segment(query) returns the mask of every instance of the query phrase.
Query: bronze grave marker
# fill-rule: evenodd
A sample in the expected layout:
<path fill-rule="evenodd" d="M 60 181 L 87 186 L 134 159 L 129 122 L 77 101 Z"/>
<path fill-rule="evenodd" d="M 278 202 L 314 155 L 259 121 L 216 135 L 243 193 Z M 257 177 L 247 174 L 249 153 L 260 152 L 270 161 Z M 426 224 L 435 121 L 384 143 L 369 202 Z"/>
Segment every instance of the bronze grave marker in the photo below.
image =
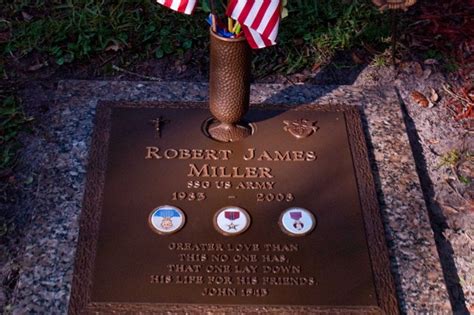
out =
<path fill-rule="evenodd" d="M 103 103 L 99 105 L 91 152 L 69 312 L 73 314 L 116 311 L 139 312 L 188 311 L 244 312 L 271 311 L 281 312 L 399 313 L 389 266 L 388 256 L 362 129 L 358 110 L 350 107 L 305 105 L 297 108 L 270 106 L 253 107 L 246 116 L 254 134 L 238 142 L 223 143 L 210 139 L 204 131 L 210 115 L 204 103 Z"/>

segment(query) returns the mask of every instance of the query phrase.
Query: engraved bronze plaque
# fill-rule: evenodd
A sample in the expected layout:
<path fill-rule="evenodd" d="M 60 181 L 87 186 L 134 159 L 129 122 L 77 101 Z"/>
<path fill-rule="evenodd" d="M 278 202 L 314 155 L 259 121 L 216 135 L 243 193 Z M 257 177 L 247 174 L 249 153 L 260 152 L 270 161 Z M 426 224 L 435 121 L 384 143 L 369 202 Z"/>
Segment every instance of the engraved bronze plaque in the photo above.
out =
<path fill-rule="evenodd" d="M 221 143 L 209 138 L 205 131 L 210 115 L 205 103 L 101 103 L 98 110 L 89 167 L 69 312 L 73 314 L 104 312 L 245 312 L 272 311 L 276 312 L 399 313 L 389 266 L 389 261 L 358 109 L 344 106 L 303 105 L 297 108 L 270 106 L 253 106 L 246 116 L 254 134 L 236 143 Z"/>

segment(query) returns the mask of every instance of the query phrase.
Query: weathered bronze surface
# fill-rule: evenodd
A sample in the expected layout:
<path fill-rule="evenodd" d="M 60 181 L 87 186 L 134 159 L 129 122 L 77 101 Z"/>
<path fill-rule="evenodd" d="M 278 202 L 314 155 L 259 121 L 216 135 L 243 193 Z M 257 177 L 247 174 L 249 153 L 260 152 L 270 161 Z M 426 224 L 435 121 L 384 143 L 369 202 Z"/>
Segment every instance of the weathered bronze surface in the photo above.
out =
<path fill-rule="evenodd" d="M 241 120 L 247 111 L 249 106 L 250 84 L 251 50 L 245 38 L 246 37 L 234 38 L 223 38 L 210 31 L 210 52 L 209 105 L 211 112 L 219 122 L 213 125 L 209 126 L 209 132 L 212 137 L 218 141 L 227 142 L 238 141 L 250 135 L 251 131 Z"/>
<path fill-rule="evenodd" d="M 238 142 L 222 143 L 211 139 L 202 132 L 203 123 L 210 117 L 205 104 L 125 103 L 104 103 L 99 106 L 89 168 L 69 313 L 120 312 L 259 312 L 270 311 L 291 313 L 298 312 L 396 314 L 398 309 L 379 212 L 358 111 L 351 107 L 306 105 L 293 109 L 272 106 L 254 107 L 245 118 L 255 126 L 254 134 Z M 182 228 L 171 234 L 156 233 L 149 225 L 150 215 L 155 208 L 168 204 L 182 210 L 186 218 Z M 246 210 L 250 225 L 238 233 L 223 233 L 216 225 L 216 213 L 223 208 L 232 206 Z M 303 234 L 286 233 L 280 222 L 283 212 L 291 207 L 308 209 L 316 224 Z M 303 119 L 311 122 L 312 133 L 299 139 L 285 129 L 285 123 Z M 160 129 L 161 137 L 156 136 L 155 126 L 149 123 L 151 116 L 168 120 Z M 230 230 L 242 222 L 229 221 Z M 243 217 L 235 214 L 226 218 L 232 220 Z M 294 228 L 300 228 L 301 222 L 295 222 Z"/>

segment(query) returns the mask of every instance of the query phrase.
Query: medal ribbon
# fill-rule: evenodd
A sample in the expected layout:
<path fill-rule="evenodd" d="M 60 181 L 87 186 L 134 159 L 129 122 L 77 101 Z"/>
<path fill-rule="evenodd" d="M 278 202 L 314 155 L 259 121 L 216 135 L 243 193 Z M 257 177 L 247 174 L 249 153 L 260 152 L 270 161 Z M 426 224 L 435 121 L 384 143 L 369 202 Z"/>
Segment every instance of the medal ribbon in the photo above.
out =
<path fill-rule="evenodd" d="M 225 218 L 232 221 L 238 219 L 240 216 L 240 212 L 236 211 L 225 211 Z"/>
<path fill-rule="evenodd" d="M 176 210 L 172 209 L 161 209 L 155 213 L 155 216 L 162 217 L 172 218 L 173 217 L 180 217 L 180 215 Z"/>
<path fill-rule="evenodd" d="M 298 211 L 299 212 L 290 212 L 290 216 L 293 220 L 297 220 L 301 219 L 302 215 L 302 213 Z"/>

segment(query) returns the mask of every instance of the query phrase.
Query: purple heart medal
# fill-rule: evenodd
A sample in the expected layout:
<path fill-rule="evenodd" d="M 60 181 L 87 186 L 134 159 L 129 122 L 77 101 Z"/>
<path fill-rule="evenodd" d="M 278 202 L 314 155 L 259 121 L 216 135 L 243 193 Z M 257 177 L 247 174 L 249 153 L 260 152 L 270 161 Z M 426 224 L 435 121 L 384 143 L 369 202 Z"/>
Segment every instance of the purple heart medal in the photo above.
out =
<path fill-rule="evenodd" d="M 307 235 L 312 232 L 316 225 L 316 220 L 314 215 L 309 210 L 302 208 L 297 207 L 293 207 L 285 210 L 280 216 L 279 225 L 283 232 L 291 236 L 303 236 Z"/>
<path fill-rule="evenodd" d="M 290 217 L 294 220 L 293 227 L 297 230 L 299 231 L 303 229 L 304 227 L 304 223 L 299 220 L 302 218 L 302 212 L 298 211 L 296 212 L 290 212 Z"/>

